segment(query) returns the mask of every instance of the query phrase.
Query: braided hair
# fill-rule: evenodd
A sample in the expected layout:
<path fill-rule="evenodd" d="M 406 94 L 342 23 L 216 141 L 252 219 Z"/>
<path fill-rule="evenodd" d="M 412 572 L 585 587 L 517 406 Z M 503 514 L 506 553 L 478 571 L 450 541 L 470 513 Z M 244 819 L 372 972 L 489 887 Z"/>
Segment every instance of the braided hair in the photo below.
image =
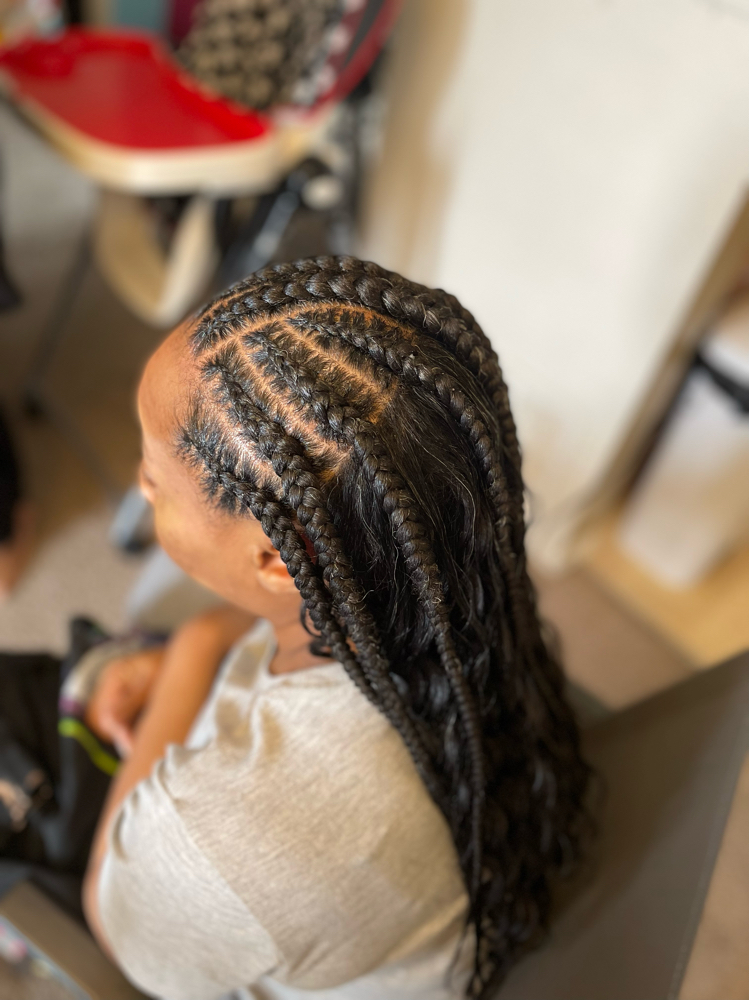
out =
<path fill-rule="evenodd" d="M 564 696 L 563 675 L 538 622 L 535 594 L 526 569 L 520 451 L 501 368 L 486 335 L 457 299 L 351 257 L 323 257 L 269 266 L 216 298 L 198 316 L 191 338 L 203 385 L 180 432 L 180 453 L 198 470 L 207 495 L 229 511 L 254 515 L 281 556 L 301 595 L 303 620 L 311 635 L 311 651 L 338 659 L 355 685 L 399 732 L 429 793 L 449 824 L 469 897 L 467 927 L 475 936 L 475 960 L 467 996 L 479 998 L 495 987 L 522 953 L 539 941 L 547 922 L 554 882 L 581 857 L 588 827 L 584 800 L 590 772 L 581 758 L 577 727 Z"/>

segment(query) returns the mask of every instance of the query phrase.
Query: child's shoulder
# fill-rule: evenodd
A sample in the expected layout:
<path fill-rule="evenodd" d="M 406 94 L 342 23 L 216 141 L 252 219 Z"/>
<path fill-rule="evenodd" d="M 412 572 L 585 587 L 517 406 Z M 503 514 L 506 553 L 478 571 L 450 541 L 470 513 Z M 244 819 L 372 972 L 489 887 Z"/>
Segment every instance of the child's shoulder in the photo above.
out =
<path fill-rule="evenodd" d="M 303 814 L 307 823 L 315 816 L 320 827 L 326 827 L 328 817 L 346 815 L 349 842 L 364 836 L 374 821 L 381 826 L 432 825 L 439 812 L 425 789 L 399 733 L 357 688 L 340 663 L 333 662 L 282 675 L 268 673 L 268 659 L 257 661 L 258 646 L 238 652 L 218 684 L 200 741 L 194 741 L 190 748 L 171 748 L 164 763 L 164 781 L 187 827 L 220 838 L 214 819 L 218 815 L 261 828 L 259 839 L 288 821 L 291 811 Z"/>
<path fill-rule="evenodd" d="M 144 824 L 139 864 L 147 866 L 154 852 L 180 858 L 201 874 L 202 895 L 213 898 L 213 882 L 242 903 L 290 959 L 289 976 L 332 976 L 327 961 L 308 969 L 306 956 L 317 956 L 333 951 L 336 981 L 353 978 L 380 964 L 419 928 L 451 924 L 465 913 L 465 891 L 448 826 L 424 787 L 399 733 L 353 684 L 340 664 L 333 663 L 278 677 L 241 662 L 240 657 L 222 676 L 213 707 L 214 735 L 199 747 L 171 747 L 148 782 L 157 811 L 145 802 L 133 824 Z M 391 914 L 383 928 L 381 914 Z"/>

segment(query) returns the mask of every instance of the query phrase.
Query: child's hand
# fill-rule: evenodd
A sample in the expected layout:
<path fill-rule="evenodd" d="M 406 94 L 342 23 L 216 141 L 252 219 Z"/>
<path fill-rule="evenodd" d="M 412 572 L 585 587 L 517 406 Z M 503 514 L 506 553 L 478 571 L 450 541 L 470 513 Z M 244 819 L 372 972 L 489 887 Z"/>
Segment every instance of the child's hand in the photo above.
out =
<path fill-rule="evenodd" d="M 132 752 L 134 723 L 147 701 L 155 679 L 163 663 L 165 647 L 157 646 L 113 660 L 104 668 L 86 708 L 85 720 L 90 729 L 102 739 L 114 745 L 124 759 Z"/>

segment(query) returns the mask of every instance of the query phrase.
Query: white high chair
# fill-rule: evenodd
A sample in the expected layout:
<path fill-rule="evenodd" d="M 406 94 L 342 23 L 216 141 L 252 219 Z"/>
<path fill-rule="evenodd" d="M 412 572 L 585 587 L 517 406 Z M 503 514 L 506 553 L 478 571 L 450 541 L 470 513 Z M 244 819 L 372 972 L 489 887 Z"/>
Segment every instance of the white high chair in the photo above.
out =
<path fill-rule="evenodd" d="M 281 107 L 263 115 L 209 93 L 183 71 L 159 39 L 144 32 L 71 28 L 52 38 L 31 39 L 0 51 L 0 85 L 11 103 L 65 159 L 99 186 L 100 195 L 93 223 L 40 338 L 24 391 L 28 409 L 49 416 L 72 440 L 111 497 L 118 499 L 122 492 L 61 401 L 53 398 L 44 384 L 91 257 L 113 290 L 137 316 L 155 327 L 170 327 L 180 320 L 202 295 L 221 258 L 216 235 L 217 205 L 232 198 L 279 193 L 261 226 L 249 262 L 256 268 L 271 258 L 294 210 L 304 199 L 324 208 L 336 197 L 335 171 L 326 163 L 321 144 L 342 101 L 367 73 L 390 32 L 402 0 L 351 0 L 337 28 L 338 40 L 319 72 L 319 96 L 313 107 Z M 185 201 L 165 247 L 148 199 L 168 195 Z M 313 155 L 316 163 L 286 191 L 284 180 Z"/>

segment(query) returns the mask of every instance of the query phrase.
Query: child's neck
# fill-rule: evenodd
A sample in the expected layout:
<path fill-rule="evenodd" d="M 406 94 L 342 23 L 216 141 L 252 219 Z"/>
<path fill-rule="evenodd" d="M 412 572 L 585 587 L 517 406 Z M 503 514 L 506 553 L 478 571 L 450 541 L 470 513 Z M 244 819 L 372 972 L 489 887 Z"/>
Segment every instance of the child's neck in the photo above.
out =
<path fill-rule="evenodd" d="M 330 658 L 317 656 L 311 653 L 309 649 L 310 637 L 297 617 L 296 620 L 272 621 L 277 641 L 277 650 L 269 668 L 270 673 L 276 675 L 289 673 L 332 662 Z"/>

